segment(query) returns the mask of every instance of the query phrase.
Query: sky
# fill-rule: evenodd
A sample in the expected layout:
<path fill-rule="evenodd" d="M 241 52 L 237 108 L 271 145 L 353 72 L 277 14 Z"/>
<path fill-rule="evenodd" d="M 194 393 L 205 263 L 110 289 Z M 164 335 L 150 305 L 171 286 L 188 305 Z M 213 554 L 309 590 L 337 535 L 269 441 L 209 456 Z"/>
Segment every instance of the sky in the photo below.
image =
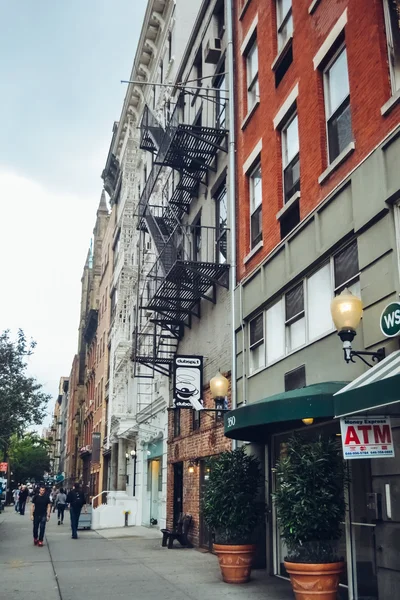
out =
<path fill-rule="evenodd" d="M 114 121 L 119 119 L 127 86 L 119 81 L 129 78 L 139 37 L 147 0 L 5 0 L 0 2 L 0 269 L 1 276 L 0 301 L 0 330 L 10 329 L 14 335 L 19 327 L 38 344 L 29 363 L 29 370 L 53 397 L 47 411 L 52 414 L 60 377 L 69 375 L 73 357 L 77 350 L 81 276 L 90 242 L 102 189 L 101 173 L 106 161 Z"/>

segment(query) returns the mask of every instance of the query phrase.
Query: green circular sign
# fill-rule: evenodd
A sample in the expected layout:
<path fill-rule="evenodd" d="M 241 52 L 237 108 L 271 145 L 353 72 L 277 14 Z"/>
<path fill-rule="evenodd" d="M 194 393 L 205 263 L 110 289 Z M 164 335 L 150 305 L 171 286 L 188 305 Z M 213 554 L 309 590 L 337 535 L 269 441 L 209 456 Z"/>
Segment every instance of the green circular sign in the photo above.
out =
<path fill-rule="evenodd" d="M 392 302 L 385 307 L 381 314 L 380 323 L 380 327 L 383 334 L 387 337 L 394 337 L 400 333 L 400 302 Z"/>

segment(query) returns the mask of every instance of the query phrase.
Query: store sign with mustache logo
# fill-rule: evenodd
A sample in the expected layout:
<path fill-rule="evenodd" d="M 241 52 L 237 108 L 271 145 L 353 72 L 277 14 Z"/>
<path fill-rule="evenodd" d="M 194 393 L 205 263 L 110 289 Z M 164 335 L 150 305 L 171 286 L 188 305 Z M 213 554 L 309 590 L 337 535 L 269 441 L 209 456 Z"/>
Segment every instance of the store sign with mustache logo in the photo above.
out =
<path fill-rule="evenodd" d="M 201 410 L 203 406 L 202 392 L 203 384 L 203 357 L 190 355 L 177 355 L 174 361 L 174 385 L 173 396 L 174 408 L 193 408 L 196 410 Z"/>

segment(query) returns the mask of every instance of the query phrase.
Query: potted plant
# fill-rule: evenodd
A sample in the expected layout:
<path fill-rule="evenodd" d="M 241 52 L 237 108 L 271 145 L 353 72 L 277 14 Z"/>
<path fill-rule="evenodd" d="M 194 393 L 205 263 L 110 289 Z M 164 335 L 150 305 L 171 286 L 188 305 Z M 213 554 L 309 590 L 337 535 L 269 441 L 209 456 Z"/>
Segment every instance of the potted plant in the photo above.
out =
<path fill-rule="evenodd" d="M 286 544 L 288 553 L 284 563 L 287 572 L 289 573 L 296 600 L 308 600 L 314 594 L 321 600 L 336 600 L 340 576 L 344 568 L 344 561 L 338 554 L 338 542 L 341 536 L 346 507 L 344 493 L 347 482 L 343 460 L 338 442 L 335 438 L 321 436 L 313 440 L 307 440 L 295 435 L 289 439 L 283 454 L 276 465 L 277 491 L 273 494 L 281 536 Z"/>
<path fill-rule="evenodd" d="M 203 517 L 214 537 L 213 548 L 218 557 L 223 579 L 226 583 L 244 583 L 250 580 L 252 561 L 257 546 L 251 543 L 254 530 L 261 521 L 264 513 L 264 505 L 260 500 L 258 496 L 263 480 L 260 464 L 257 458 L 246 454 L 244 447 L 233 451 L 227 451 L 209 460 L 210 473 L 203 499 Z"/>

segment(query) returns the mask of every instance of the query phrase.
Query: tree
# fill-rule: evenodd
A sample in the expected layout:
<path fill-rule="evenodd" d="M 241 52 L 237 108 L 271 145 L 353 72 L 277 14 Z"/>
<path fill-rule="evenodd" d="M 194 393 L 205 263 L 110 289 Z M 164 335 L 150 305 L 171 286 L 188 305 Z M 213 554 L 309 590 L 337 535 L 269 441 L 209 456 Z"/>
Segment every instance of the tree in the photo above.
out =
<path fill-rule="evenodd" d="M 42 480 L 44 473 L 50 469 L 50 461 L 49 454 L 50 442 L 41 438 L 36 434 L 30 433 L 20 437 L 15 434 L 11 437 L 9 451 L 9 457 L 15 483 L 24 482 L 28 479 Z"/>
<path fill-rule="evenodd" d="M 0 334 L 0 445 L 6 450 L 11 435 L 15 433 L 20 434 L 31 424 L 40 424 L 45 414 L 45 409 L 50 396 L 42 392 L 42 385 L 38 383 L 36 379 L 27 375 L 27 358 L 32 354 L 36 344 L 32 341 L 28 342 L 22 330 L 18 331 L 16 342 L 11 339 L 9 329 Z"/>

